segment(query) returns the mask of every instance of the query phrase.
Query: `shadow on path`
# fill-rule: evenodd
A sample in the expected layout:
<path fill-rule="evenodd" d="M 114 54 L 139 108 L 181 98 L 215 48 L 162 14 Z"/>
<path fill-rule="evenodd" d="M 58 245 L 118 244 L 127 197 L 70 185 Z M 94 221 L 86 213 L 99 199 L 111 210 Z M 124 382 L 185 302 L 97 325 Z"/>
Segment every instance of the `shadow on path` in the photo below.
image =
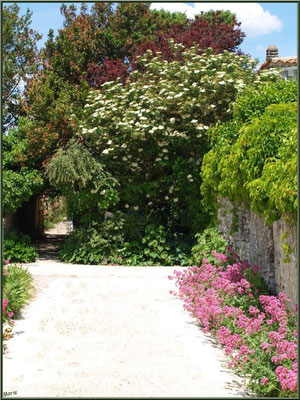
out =
<path fill-rule="evenodd" d="M 58 252 L 60 244 L 63 242 L 68 235 L 56 234 L 46 234 L 42 239 L 38 240 L 35 244 L 38 248 L 39 255 L 38 260 L 58 260 Z"/>
<path fill-rule="evenodd" d="M 34 243 L 38 248 L 39 255 L 38 260 L 49 261 L 59 261 L 58 255 L 58 251 L 61 243 L 66 239 L 73 228 L 72 222 L 67 220 L 63 220 L 63 221 L 56 223 L 53 228 L 49 229 L 45 231 L 43 237 Z"/>

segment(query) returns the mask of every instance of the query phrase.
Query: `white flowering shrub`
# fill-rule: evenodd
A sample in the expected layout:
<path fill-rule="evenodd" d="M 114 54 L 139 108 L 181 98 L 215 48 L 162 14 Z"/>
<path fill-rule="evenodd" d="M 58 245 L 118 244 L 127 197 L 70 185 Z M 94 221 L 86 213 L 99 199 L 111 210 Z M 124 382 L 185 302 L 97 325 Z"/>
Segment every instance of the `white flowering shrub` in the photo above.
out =
<path fill-rule="evenodd" d="M 209 149 L 207 130 L 218 121 L 226 121 L 232 117 L 232 107 L 237 95 L 247 85 L 259 85 L 264 79 L 263 75 L 258 76 L 253 72 L 256 62 L 246 56 L 242 56 L 226 51 L 222 54 L 215 55 L 211 49 L 206 50 L 200 56 L 196 47 L 182 52 L 182 60 L 170 62 L 163 60 L 159 54 L 154 58 L 150 50 L 139 59 L 139 70 L 132 73 L 131 79 L 123 86 L 118 80 L 104 84 L 102 91 L 90 91 L 78 134 L 80 139 L 93 153 L 120 184 L 120 201 L 117 206 L 123 212 L 129 211 L 159 220 L 158 223 L 181 225 L 186 230 L 194 232 L 198 231 L 207 219 L 200 202 L 200 186 L 201 182 L 199 174 L 203 156 Z M 174 45 L 175 50 L 182 51 L 181 45 Z"/>

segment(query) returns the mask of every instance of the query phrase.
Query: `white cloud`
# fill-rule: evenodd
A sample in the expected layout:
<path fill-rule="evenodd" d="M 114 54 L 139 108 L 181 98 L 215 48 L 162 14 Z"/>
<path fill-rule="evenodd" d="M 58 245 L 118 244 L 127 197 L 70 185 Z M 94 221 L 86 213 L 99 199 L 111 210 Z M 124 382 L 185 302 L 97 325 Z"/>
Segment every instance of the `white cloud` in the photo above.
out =
<path fill-rule="evenodd" d="M 267 47 L 260 44 L 259 44 L 257 45 L 256 46 L 256 50 L 259 52 L 265 52 Z"/>
<path fill-rule="evenodd" d="M 194 3 L 194 7 L 185 3 L 152 3 L 151 9 L 162 9 L 174 12 L 178 11 L 186 13 L 188 18 L 193 18 L 194 15 L 198 14 L 202 11 L 217 10 L 229 10 L 236 14 L 238 21 L 241 22 L 241 27 L 248 37 L 253 37 L 274 32 L 275 31 L 281 31 L 283 25 L 280 19 L 276 15 L 272 15 L 269 11 L 265 11 L 259 3 L 223 3 Z"/>
<path fill-rule="evenodd" d="M 150 7 L 150 9 L 158 9 L 156 10 L 163 9 L 172 12 L 181 12 L 186 13 L 188 18 L 193 18 L 195 14 L 195 9 L 191 6 L 186 3 L 152 3 Z"/>

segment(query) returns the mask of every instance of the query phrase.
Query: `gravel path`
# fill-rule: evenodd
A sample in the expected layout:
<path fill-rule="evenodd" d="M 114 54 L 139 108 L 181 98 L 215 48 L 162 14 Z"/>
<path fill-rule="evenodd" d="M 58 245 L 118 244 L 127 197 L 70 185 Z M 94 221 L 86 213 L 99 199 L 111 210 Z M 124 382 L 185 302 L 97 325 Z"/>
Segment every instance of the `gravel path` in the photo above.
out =
<path fill-rule="evenodd" d="M 8 352 L 3 359 L 3 390 L 12 397 L 186 397 L 247 397 L 242 380 L 224 367 L 226 360 L 222 350 L 211 343 L 211 339 L 196 326 L 192 319 L 183 309 L 181 301 L 168 293 L 174 289 L 174 281 L 167 278 L 173 271 L 175 267 L 130 267 L 69 265 L 53 261 L 40 261 L 27 267 L 33 275 L 37 289 L 35 297 L 23 312 L 23 318 L 15 321 L 14 336 L 7 343 Z"/>

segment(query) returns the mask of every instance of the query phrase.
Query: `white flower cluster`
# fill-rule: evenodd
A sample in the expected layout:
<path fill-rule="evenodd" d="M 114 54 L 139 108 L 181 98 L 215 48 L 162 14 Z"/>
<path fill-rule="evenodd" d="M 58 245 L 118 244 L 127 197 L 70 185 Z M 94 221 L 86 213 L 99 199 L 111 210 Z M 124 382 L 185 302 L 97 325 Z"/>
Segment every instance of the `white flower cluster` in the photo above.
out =
<path fill-rule="evenodd" d="M 239 91 L 243 90 L 247 83 L 259 84 L 260 78 L 252 72 L 256 61 L 227 51 L 214 56 L 212 49 L 207 49 L 199 56 L 197 48 L 193 47 L 181 53 L 185 63 L 164 61 L 159 53 L 154 59 L 150 50 L 137 61 L 146 68 L 144 72 L 134 71 L 135 82 L 128 81 L 124 87 L 119 80 L 105 83 L 100 91 L 94 90 L 89 93 L 88 101 L 84 108 L 84 114 L 81 127 L 81 132 L 91 146 L 96 149 L 110 169 L 130 177 L 126 180 L 133 183 L 137 176 L 146 182 L 150 166 L 163 172 L 165 164 L 172 168 L 178 156 L 176 152 L 182 145 L 194 151 L 198 151 L 207 139 L 207 131 L 211 125 L 215 123 L 218 115 L 231 112 L 231 105 Z M 172 197 L 176 190 L 172 185 L 164 199 L 175 203 L 179 201 L 179 197 Z M 199 158 L 186 154 L 191 166 L 200 164 Z M 187 181 L 192 182 L 198 178 L 186 171 Z M 182 50 L 182 45 L 173 43 L 174 51 Z M 148 205 L 153 205 L 154 199 L 147 193 Z M 131 207 L 126 203 L 125 208 Z M 178 176 L 174 176 L 175 182 Z"/>

